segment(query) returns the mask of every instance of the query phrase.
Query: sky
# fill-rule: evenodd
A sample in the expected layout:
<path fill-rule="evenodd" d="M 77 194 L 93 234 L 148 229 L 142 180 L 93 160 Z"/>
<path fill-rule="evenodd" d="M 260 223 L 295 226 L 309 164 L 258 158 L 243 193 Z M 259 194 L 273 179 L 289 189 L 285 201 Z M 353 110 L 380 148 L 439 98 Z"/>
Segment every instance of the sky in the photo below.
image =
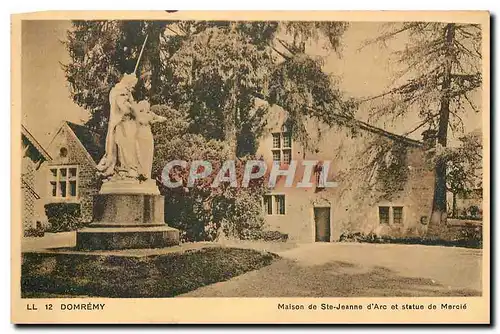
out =
<path fill-rule="evenodd" d="M 52 137 L 64 120 L 82 124 L 88 117 L 88 113 L 71 100 L 69 89 L 61 65 L 68 63 L 70 59 L 62 42 L 66 39 L 66 34 L 71 25 L 70 21 L 61 20 L 59 21 L 24 21 L 22 29 L 22 122 L 44 147 L 48 146 Z M 323 50 L 321 41 L 308 47 L 309 53 L 323 56 L 325 61 L 324 70 L 335 75 L 339 80 L 340 89 L 349 97 L 365 97 L 379 94 L 384 91 L 393 79 L 389 66 L 389 58 L 391 51 L 404 45 L 404 40 L 396 41 L 388 48 L 372 45 L 360 50 L 362 43 L 368 39 L 374 38 L 380 33 L 381 23 L 363 22 L 354 22 L 343 36 L 342 56 Z M 375 125 L 396 133 L 402 133 L 418 124 L 417 116 L 408 118 L 397 124 L 381 123 Z M 466 132 L 481 128 L 481 115 L 470 112 L 463 119 L 466 124 Z M 361 110 L 356 117 L 367 121 L 367 114 Z M 413 138 L 419 139 L 420 133 L 414 133 Z"/>
<path fill-rule="evenodd" d="M 47 147 L 53 135 L 58 129 L 63 120 L 79 123 L 88 118 L 88 113 L 77 105 L 71 100 L 68 86 L 60 63 L 69 63 L 69 57 L 61 41 L 65 39 L 67 29 L 71 26 L 70 21 L 24 21 L 22 28 L 22 103 L 22 122 L 27 128 L 43 146 Z"/>

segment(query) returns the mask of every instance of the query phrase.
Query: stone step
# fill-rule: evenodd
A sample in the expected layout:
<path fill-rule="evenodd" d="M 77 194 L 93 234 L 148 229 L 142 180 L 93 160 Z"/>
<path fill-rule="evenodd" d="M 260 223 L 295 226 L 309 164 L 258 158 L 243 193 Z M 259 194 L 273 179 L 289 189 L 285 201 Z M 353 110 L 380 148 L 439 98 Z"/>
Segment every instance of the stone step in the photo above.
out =
<path fill-rule="evenodd" d="M 161 226 L 114 227 L 87 227 L 76 232 L 76 249 L 81 250 L 111 250 L 126 249 L 149 248 L 158 248 L 171 246 L 179 244 L 179 232 L 177 229 L 165 225 Z"/>

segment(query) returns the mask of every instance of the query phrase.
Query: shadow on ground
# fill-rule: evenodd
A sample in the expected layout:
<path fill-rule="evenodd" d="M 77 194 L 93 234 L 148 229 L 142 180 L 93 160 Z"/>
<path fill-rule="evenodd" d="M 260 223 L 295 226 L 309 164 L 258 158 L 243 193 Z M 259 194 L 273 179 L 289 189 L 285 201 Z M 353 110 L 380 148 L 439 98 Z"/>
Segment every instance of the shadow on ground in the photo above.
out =
<path fill-rule="evenodd" d="M 295 261 L 286 259 L 282 259 L 262 269 L 239 276 L 228 281 L 201 288 L 181 296 L 190 297 L 371 297 L 388 296 L 392 297 L 407 296 L 423 297 L 428 296 L 481 296 L 479 291 L 468 289 L 458 289 L 445 286 L 428 278 L 410 277 L 399 276 L 395 271 L 382 267 L 373 267 L 369 268 L 358 266 L 348 262 L 335 261 L 320 265 L 302 265 Z"/>

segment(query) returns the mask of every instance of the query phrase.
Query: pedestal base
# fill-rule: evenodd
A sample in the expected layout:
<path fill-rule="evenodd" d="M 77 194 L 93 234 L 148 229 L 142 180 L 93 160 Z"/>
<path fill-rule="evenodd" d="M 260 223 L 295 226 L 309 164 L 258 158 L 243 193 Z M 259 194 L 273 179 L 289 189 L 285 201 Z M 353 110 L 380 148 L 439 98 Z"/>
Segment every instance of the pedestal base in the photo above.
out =
<path fill-rule="evenodd" d="M 158 188 L 155 181 L 150 179 L 142 182 L 132 179 L 125 179 L 121 180 L 109 181 L 103 183 L 100 190 L 99 194 L 104 195 L 132 194 L 147 195 L 160 195 Z"/>
<path fill-rule="evenodd" d="M 171 246 L 179 244 L 179 232 L 177 229 L 165 226 L 141 227 L 90 227 L 77 231 L 76 240 L 77 249 L 82 250 L 114 250 L 140 248 L 158 248 Z"/>
<path fill-rule="evenodd" d="M 94 222 L 86 228 L 77 231 L 76 248 L 80 250 L 112 250 L 142 248 L 160 248 L 179 244 L 179 230 L 169 227 L 164 222 L 164 200 L 162 196 L 154 194 L 134 193 L 110 193 L 96 195 L 94 209 Z"/>

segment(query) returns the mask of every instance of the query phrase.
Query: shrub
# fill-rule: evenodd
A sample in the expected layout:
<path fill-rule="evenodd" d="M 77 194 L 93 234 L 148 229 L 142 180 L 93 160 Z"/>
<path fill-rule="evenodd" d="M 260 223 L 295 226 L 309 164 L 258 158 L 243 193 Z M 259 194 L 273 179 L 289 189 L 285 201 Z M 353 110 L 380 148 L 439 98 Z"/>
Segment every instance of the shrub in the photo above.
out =
<path fill-rule="evenodd" d="M 27 227 L 24 231 L 24 237 L 43 237 L 45 232 L 43 228 L 39 227 L 34 228 L 32 227 L 28 228 Z"/>
<path fill-rule="evenodd" d="M 234 159 L 233 155 L 226 142 L 212 139 L 208 140 L 200 135 L 188 134 L 172 135 L 173 129 L 162 128 L 158 130 L 155 139 L 155 158 L 153 170 L 153 176 L 159 181 L 164 177 L 168 177 L 173 181 L 181 182 L 182 186 L 175 188 L 166 187 L 158 181 L 160 191 L 165 197 L 165 219 L 169 225 L 180 230 L 181 241 L 212 241 L 223 236 L 234 238 L 242 238 L 243 231 L 250 229 L 261 229 L 263 222 L 261 202 L 264 191 L 263 178 L 251 180 L 249 187 L 232 187 L 225 181 L 218 187 L 212 189 L 211 185 L 224 161 Z M 210 162 L 213 168 L 212 173 L 205 178 L 196 180 L 195 184 L 191 187 L 187 186 L 190 168 L 183 168 L 179 166 L 171 169 L 168 176 L 162 175 L 162 169 L 171 160 L 182 160 L 190 162 L 197 160 L 205 160 Z M 255 157 L 245 157 L 235 161 L 238 182 L 242 181 L 246 159 L 255 159 Z"/>
<path fill-rule="evenodd" d="M 377 242 L 380 238 L 375 234 L 371 232 L 367 234 L 364 234 L 360 232 L 345 232 L 340 235 L 339 241 L 344 242 L 371 242 L 369 243 Z"/>
<path fill-rule="evenodd" d="M 257 229 L 250 229 L 242 231 L 242 235 L 241 238 L 245 240 L 256 240 L 271 241 L 275 241 L 286 242 L 288 239 L 288 234 L 283 233 L 278 231 L 265 231 Z"/>
<path fill-rule="evenodd" d="M 482 226 L 464 226 L 459 229 L 452 240 L 464 246 L 462 247 L 477 248 L 482 248 Z"/>
<path fill-rule="evenodd" d="M 262 234 L 262 240 L 267 241 L 280 241 L 284 242 L 287 241 L 288 237 L 288 235 L 278 231 L 263 231 Z"/>
<path fill-rule="evenodd" d="M 473 205 L 468 208 L 464 208 L 460 213 L 457 218 L 461 219 L 472 220 L 481 221 L 482 219 L 482 209 L 475 205 Z"/>
<path fill-rule="evenodd" d="M 50 203 L 45 205 L 45 212 L 47 216 L 49 224 L 48 232 L 56 232 L 73 231 L 78 229 L 83 226 L 80 220 L 81 215 L 80 210 L 80 205 L 76 203 Z"/>
<path fill-rule="evenodd" d="M 480 227 L 476 228 L 465 227 L 450 235 L 453 236 L 405 236 L 397 237 L 386 235 L 381 235 L 379 236 L 371 232 L 367 234 L 365 234 L 358 232 L 343 232 L 339 240 L 342 242 L 379 243 L 404 244 L 418 244 L 427 245 L 450 246 L 472 248 L 482 248 L 482 235 Z"/>

